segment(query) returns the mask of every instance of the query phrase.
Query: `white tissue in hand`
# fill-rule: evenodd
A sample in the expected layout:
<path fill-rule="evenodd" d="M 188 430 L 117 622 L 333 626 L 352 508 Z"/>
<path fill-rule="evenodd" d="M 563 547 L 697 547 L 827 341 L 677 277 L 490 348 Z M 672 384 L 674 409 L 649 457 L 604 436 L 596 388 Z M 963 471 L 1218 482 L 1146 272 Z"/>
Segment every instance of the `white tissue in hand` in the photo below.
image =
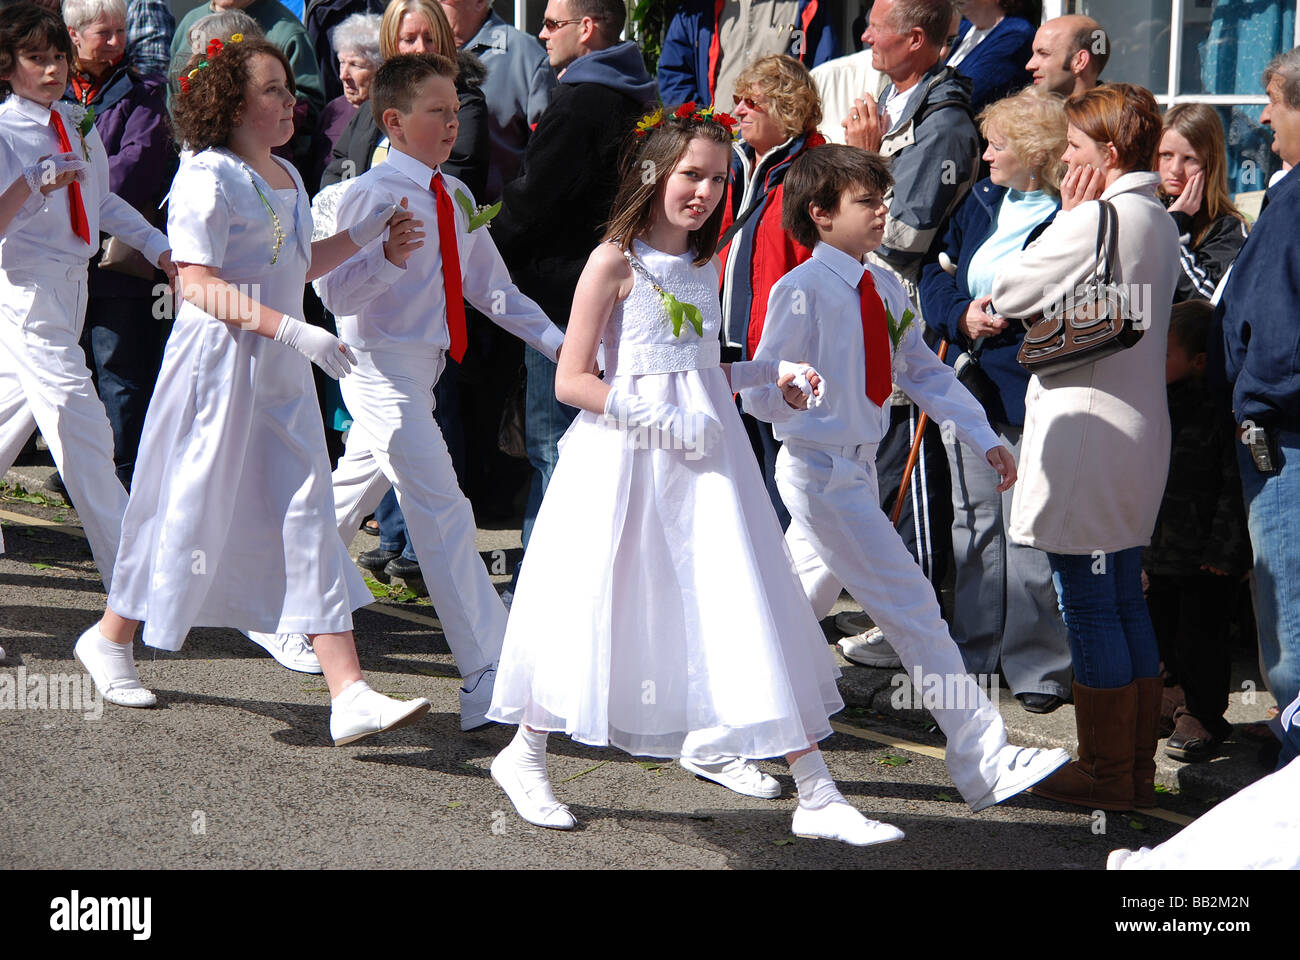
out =
<path fill-rule="evenodd" d="M 787 375 L 793 375 L 793 383 L 808 399 L 809 408 L 818 407 L 825 398 L 825 381 L 812 365 L 805 363 L 797 363 L 786 361 L 780 361 L 778 365 L 778 379 L 782 378 Z M 820 381 L 815 392 L 808 380 L 809 375 L 817 375 Z"/>

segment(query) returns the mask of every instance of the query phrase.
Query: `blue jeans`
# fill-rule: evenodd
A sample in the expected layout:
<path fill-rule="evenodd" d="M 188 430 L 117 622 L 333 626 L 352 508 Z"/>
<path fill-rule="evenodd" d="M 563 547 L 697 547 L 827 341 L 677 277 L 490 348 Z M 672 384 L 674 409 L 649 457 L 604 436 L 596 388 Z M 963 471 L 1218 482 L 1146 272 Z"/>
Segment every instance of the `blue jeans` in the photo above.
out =
<path fill-rule="evenodd" d="M 459 365 L 447 355 L 444 369 L 434 388 L 434 418 L 442 434 L 458 478 L 465 475 L 465 438 L 460 412 L 458 380 Z M 417 556 L 408 536 L 405 520 L 393 489 L 389 489 L 374 513 L 380 532 L 379 550 L 400 551 L 403 559 L 417 564 Z"/>
<path fill-rule="evenodd" d="M 1277 472 L 1262 475 L 1254 467 L 1246 445 L 1238 445 L 1239 466 L 1254 558 L 1256 613 L 1260 650 L 1268 685 L 1280 708 L 1289 704 L 1300 691 L 1300 432 L 1276 431 Z"/>
<path fill-rule="evenodd" d="M 579 412 L 576 408 L 559 403 L 555 397 L 555 379 L 556 365 L 530 346 L 524 346 L 524 358 L 527 375 L 525 397 L 525 442 L 528 459 L 534 468 L 522 528 L 522 543 L 526 551 L 539 508 L 558 460 L 557 444 Z"/>
<path fill-rule="evenodd" d="M 153 300 L 149 297 L 96 297 L 89 298 L 81 343 L 112 430 L 114 441 L 113 459 L 119 480 L 129 491 L 146 412 L 160 367 L 163 349 L 161 321 L 152 317 Z"/>
<path fill-rule="evenodd" d="M 1141 587 L 1142 547 L 1134 547 L 1112 553 L 1093 555 L 1067 555 L 1048 553 L 1060 607 L 1067 630 L 1076 681 L 1088 687 L 1114 689 L 1126 686 L 1136 679 L 1159 676 L 1159 654 L 1157 642 Z"/>

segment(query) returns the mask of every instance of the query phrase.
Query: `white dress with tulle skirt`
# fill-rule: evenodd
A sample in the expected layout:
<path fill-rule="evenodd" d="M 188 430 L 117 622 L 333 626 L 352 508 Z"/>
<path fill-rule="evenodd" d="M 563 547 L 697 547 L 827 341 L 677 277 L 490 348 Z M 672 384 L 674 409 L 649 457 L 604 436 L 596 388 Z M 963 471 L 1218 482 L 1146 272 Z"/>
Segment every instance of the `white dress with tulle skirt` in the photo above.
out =
<path fill-rule="evenodd" d="M 703 311 L 703 336 L 686 324 L 676 338 L 659 297 L 638 271 L 630 296 L 614 309 L 604 334 L 608 382 L 623 391 L 709 415 L 722 424 L 723 436 L 705 458 L 651 431 L 627 431 L 603 416 L 582 411 L 560 442 L 560 456 L 535 524 L 514 597 L 489 719 L 567 734 L 584 744 L 616 746 L 635 755 L 767 758 L 799 750 L 831 734 L 828 716 L 844 707 L 835 682 L 839 673 L 796 574 L 725 375 L 718 364 L 721 315 L 715 266 L 694 267 L 690 254 L 668 255 L 637 241 L 632 250 L 665 289 Z"/>

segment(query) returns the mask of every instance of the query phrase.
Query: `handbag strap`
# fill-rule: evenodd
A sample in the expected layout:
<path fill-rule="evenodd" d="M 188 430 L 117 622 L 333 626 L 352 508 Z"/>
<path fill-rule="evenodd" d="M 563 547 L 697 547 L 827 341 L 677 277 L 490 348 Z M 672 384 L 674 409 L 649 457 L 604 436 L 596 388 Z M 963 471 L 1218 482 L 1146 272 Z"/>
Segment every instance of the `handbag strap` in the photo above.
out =
<path fill-rule="evenodd" d="M 1114 267 L 1117 256 L 1118 228 L 1118 217 L 1115 208 L 1109 201 L 1099 199 L 1099 220 L 1096 247 L 1097 266 L 1095 274 L 1103 284 L 1112 285 L 1114 278 Z"/>

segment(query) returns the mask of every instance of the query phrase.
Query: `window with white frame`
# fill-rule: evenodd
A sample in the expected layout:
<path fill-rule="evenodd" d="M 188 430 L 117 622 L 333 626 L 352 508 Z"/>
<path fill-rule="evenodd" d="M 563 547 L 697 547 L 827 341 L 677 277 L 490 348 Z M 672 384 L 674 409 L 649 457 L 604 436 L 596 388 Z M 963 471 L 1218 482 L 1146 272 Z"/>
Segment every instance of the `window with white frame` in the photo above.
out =
<path fill-rule="evenodd" d="M 1266 98 L 1260 77 L 1273 56 L 1300 43 L 1296 14 L 1297 0 L 1047 0 L 1044 19 L 1067 13 L 1085 14 L 1100 22 L 1111 38 L 1111 56 L 1101 79 L 1136 83 L 1150 88 L 1163 108 L 1181 102 L 1205 102 L 1216 107 L 1223 122 L 1227 141 L 1229 189 L 1235 192 L 1263 189 L 1281 161 L 1271 151 L 1272 133 L 1258 122 Z"/>

